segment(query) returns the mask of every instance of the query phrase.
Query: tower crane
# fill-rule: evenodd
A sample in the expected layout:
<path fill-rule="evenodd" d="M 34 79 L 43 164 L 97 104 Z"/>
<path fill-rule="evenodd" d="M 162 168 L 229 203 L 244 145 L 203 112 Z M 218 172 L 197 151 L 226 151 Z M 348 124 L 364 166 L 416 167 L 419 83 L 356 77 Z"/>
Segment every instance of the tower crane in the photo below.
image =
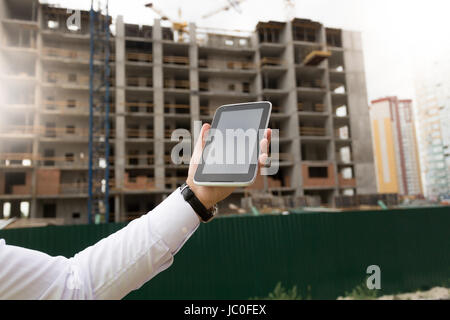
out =
<path fill-rule="evenodd" d="M 223 11 L 227 11 L 231 9 L 233 9 L 237 11 L 237 12 L 241 14 L 243 12 L 242 11 L 239 5 L 245 1 L 247 0 L 227 0 L 227 5 L 226 5 L 204 15 L 200 18 L 204 19 L 208 18 L 222 12 Z"/>
<path fill-rule="evenodd" d="M 206 14 L 201 17 L 202 19 L 206 19 L 211 17 L 224 11 L 228 11 L 232 8 L 236 10 L 237 12 L 241 14 L 242 12 L 239 5 L 243 3 L 243 2 L 247 0 L 227 0 L 227 4 L 224 6 L 220 8 L 210 12 Z M 286 18 L 288 20 L 292 20 L 295 15 L 295 0 L 283 0 Z"/>
<path fill-rule="evenodd" d="M 178 21 L 176 21 L 165 14 L 162 10 L 158 8 L 152 3 L 148 3 L 144 6 L 152 10 L 161 17 L 161 20 L 168 21 L 172 23 L 172 27 L 178 34 L 179 41 L 182 41 L 184 34 L 188 34 L 188 23 L 185 21 L 180 21 L 182 20 L 181 15 L 182 17 L 181 8 L 178 8 Z"/>

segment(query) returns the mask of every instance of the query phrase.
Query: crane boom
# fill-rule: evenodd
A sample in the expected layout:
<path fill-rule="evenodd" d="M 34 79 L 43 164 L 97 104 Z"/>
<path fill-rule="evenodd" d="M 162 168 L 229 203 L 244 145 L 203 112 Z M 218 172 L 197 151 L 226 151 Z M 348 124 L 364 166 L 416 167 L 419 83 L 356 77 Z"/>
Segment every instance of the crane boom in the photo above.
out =
<path fill-rule="evenodd" d="M 153 3 L 148 3 L 144 5 L 146 6 L 145 7 L 149 8 L 152 10 L 161 17 L 161 20 L 166 20 L 173 24 L 172 25 L 173 29 L 178 33 L 179 37 L 179 41 L 183 41 L 183 36 L 188 33 L 187 26 L 188 28 L 188 23 L 183 21 L 177 22 L 173 19 L 172 19 L 161 10 L 155 7 Z M 181 8 L 179 8 L 178 11 L 179 18 L 181 21 Z"/>
<path fill-rule="evenodd" d="M 242 2 L 247 1 L 245 0 L 227 0 L 228 4 L 220 8 L 214 10 L 200 17 L 204 20 L 224 11 L 228 11 L 231 8 L 235 9 L 238 13 L 242 13 L 242 11 L 239 6 Z M 284 8 L 287 21 L 288 20 L 292 20 L 295 15 L 295 0 L 283 0 L 284 4 Z"/>
<path fill-rule="evenodd" d="M 228 4 L 220 8 L 214 10 L 202 16 L 201 18 L 204 19 L 208 18 L 217 14 L 223 11 L 227 11 L 232 8 L 236 10 L 238 13 L 242 13 L 242 11 L 239 6 L 242 2 L 247 1 L 245 0 L 227 0 Z"/>
<path fill-rule="evenodd" d="M 166 20 L 172 22 L 173 24 L 173 22 L 168 16 L 163 13 L 163 11 L 155 7 L 153 3 L 148 3 L 144 6 L 151 9 L 157 14 L 161 17 L 162 20 Z"/>

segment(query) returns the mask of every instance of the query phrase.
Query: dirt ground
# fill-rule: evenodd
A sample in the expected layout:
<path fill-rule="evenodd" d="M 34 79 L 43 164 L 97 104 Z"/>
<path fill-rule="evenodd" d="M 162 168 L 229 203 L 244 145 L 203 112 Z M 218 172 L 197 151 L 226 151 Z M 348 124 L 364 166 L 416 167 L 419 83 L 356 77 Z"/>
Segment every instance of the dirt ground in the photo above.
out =
<path fill-rule="evenodd" d="M 450 300 L 450 288 L 440 287 L 435 287 L 427 291 L 418 291 L 411 293 L 406 293 L 391 295 L 386 295 L 375 298 L 378 300 Z M 353 300 L 353 297 L 339 297 L 338 300 Z"/>
<path fill-rule="evenodd" d="M 413 293 L 409 293 L 393 295 L 387 295 L 377 298 L 377 300 L 450 300 L 450 289 L 442 287 L 435 287 L 427 291 L 418 291 Z"/>

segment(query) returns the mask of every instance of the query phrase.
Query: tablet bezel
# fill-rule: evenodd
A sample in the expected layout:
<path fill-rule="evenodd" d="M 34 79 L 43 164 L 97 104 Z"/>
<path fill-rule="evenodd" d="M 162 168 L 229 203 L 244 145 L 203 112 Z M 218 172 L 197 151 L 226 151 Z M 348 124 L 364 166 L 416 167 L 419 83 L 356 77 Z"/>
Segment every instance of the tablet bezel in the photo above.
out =
<path fill-rule="evenodd" d="M 257 164 L 250 164 L 248 172 L 245 174 L 203 174 L 202 172 L 205 165 L 203 160 L 198 166 L 194 176 L 194 183 L 200 185 L 228 185 L 243 186 L 251 184 L 255 178 L 257 173 Z M 211 126 L 211 128 L 217 128 L 217 125 L 223 112 L 228 112 L 253 109 L 263 109 L 260 123 L 258 128 L 258 132 L 267 128 L 272 108 L 272 104 L 268 101 L 258 101 L 260 102 L 255 102 L 223 105 L 216 109 Z M 259 140 L 257 146 L 257 155 L 259 155 Z M 205 147 L 211 142 L 207 141 Z M 203 150 L 202 152 L 202 160 L 203 158 Z"/>

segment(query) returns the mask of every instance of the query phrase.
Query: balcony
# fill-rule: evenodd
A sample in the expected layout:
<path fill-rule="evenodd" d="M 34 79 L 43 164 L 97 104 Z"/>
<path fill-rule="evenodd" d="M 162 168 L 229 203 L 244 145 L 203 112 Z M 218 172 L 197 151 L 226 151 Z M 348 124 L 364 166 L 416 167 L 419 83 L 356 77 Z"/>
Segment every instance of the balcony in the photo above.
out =
<path fill-rule="evenodd" d="M 73 182 L 71 183 L 63 183 L 59 184 L 59 190 L 58 194 L 87 194 L 88 192 L 88 183 L 86 182 Z"/>
<path fill-rule="evenodd" d="M 342 48 L 342 32 L 340 29 L 326 28 L 326 38 L 327 44 L 329 47 Z"/>
<path fill-rule="evenodd" d="M 126 164 L 127 168 L 148 168 L 154 165 L 155 163 L 155 156 L 153 152 L 154 151 L 148 151 L 147 154 L 140 154 L 140 150 L 136 149 L 138 150 L 129 150 L 127 151 L 127 155 L 125 156 L 126 160 Z"/>
<path fill-rule="evenodd" d="M 190 106 L 189 104 L 175 103 L 165 103 L 164 106 L 164 114 L 166 117 L 185 116 L 190 116 Z"/>
<path fill-rule="evenodd" d="M 126 138 L 129 139 L 139 139 L 144 140 L 153 139 L 154 137 L 154 131 L 153 127 L 148 126 L 148 127 L 144 129 L 140 129 L 138 125 L 128 125 L 126 131 Z"/>
<path fill-rule="evenodd" d="M 303 184 L 304 188 L 333 188 L 335 185 L 335 176 L 333 164 L 329 164 L 325 166 L 323 165 L 314 165 L 302 164 L 302 170 Z"/>
<path fill-rule="evenodd" d="M 285 67 L 285 62 L 283 59 L 276 57 L 271 57 L 265 56 L 267 57 L 261 57 L 260 61 L 260 65 L 262 68 L 265 67 Z"/>
<path fill-rule="evenodd" d="M 320 23 L 311 20 L 295 18 L 291 21 L 292 26 L 292 30 L 293 40 L 296 41 L 301 42 L 318 43 L 320 38 L 320 33 L 322 26 Z"/>
<path fill-rule="evenodd" d="M 308 88 L 321 89 L 325 89 L 325 87 L 322 80 L 318 79 L 298 79 L 297 82 L 297 87 L 300 88 Z"/>
<path fill-rule="evenodd" d="M 151 40 L 153 35 L 152 31 L 153 31 L 151 26 L 142 25 L 142 26 L 135 24 L 125 24 L 125 37 L 128 38 L 133 38 L 133 40 Z"/>
<path fill-rule="evenodd" d="M 325 112 L 325 105 L 322 103 L 313 103 L 299 102 L 298 105 L 298 109 L 297 107 L 298 112 L 306 112 L 321 113 Z"/>
<path fill-rule="evenodd" d="M 205 59 L 199 59 L 198 64 L 199 68 L 200 68 L 199 72 L 204 73 L 211 73 L 232 74 L 254 74 L 256 70 L 255 69 L 256 67 L 254 63 L 250 61 L 238 60 L 218 60 L 203 58 Z"/>
<path fill-rule="evenodd" d="M 45 72 L 43 81 L 45 85 L 52 86 L 57 86 L 67 88 L 89 89 L 89 74 L 80 74 L 72 73 L 68 74 L 57 72 Z"/>
<path fill-rule="evenodd" d="M 129 87 L 133 87 L 133 89 L 138 88 L 151 88 L 153 85 L 153 80 L 151 77 L 139 76 L 128 76 L 130 77 L 126 77 L 126 86 Z M 132 88 L 127 88 L 130 89 Z"/>
<path fill-rule="evenodd" d="M 330 85 L 330 89 L 334 95 L 339 94 L 341 94 L 342 95 L 347 93 L 347 91 L 346 87 L 344 83 L 336 82 L 331 82 Z"/>
<path fill-rule="evenodd" d="M 22 170 L 20 171 L 6 171 L 0 172 L 0 179 L 2 183 L 0 195 L 23 196 L 27 195 L 27 196 L 31 194 L 31 170 Z"/>
<path fill-rule="evenodd" d="M 145 191 L 153 189 L 155 189 L 155 179 L 152 177 L 147 176 L 149 175 L 139 175 L 135 174 L 131 175 L 130 173 L 126 172 L 125 174 L 123 187 L 125 191 Z"/>
<path fill-rule="evenodd" d="M 52 7 L 48 5 L 42 5 L 43 23 L 43 31 L 48 32 L 66 34 L 64 35 L 75 37 L 85 36 L 87 40 L 89 36 L 89 11 L 80 10 L 80 17 L 81 21 L 80 28 L 68 28 L 66 23 L 68 16 L 67 9 L 63 8 Z"/>
<path fill-rule="evenodd" d="M 45 155 L 39 155 L 38 158 L 39 165 L 45 167 L 52 167 L 76 169 L 88 169 L 88 160 L 87 156 L 81 156 L 86 153 L 81 152 L 77 155 L 74 153 L 68 153 L 64 156 L 52 156 L 44 154 Z M 110 161 L 114 161 L 111 157 Z"/>
<path fill-rule="evenodd" d="M 202 50 L 210 49 L 214 51 L 218 49 L 219 52 L 223 50 L 232 50 L 236 52 L 242 51 L 246 52 L 252 49 L 252 44 L 250 35 L 244 35 L 244 31 L 239 35 L 233 35 L 222 33 L 220 32 L 229 32 L 229 30 L 224 30 L 213 28 L 196 28 L 196 43 L 200 46 Z"/>
<path fill-rule="evenodd" d="M 126 55 L 126 59 L 128 62 L 132 62 L 151 63 L 152 61 L 152 54 L 148 53 L 138 52 L 127 52 Z"/>
<path fill-rule="evenodd" d="M 189 57 L 183 56 L 164 56 L 163 59 L 163 63 L 166 65 L 185 66 L 189 66 Z"/>
<path fill-rule="evenodd" d="M 259 22 L 256 27 L 257 35 L 258 33 L 258 38 L 260 43 L 267 43 L 276 44 L 281 42 L 280 34 L 284 28 L 286 24 L 286 23 L 282 22 L 270 21 L 268 22 Z"/>
<path fill-rule="evenodd" d="M 3 125 L 1 126 L 0 127 L 0 136 L 4 138 L 7 137 L 18 137 L 31 138 L 34 136 L 35 132 L 34 127 L 31 125 Z"/>
<path fill-rule="evenodd" d="M 186 46 L 190 43 L 190 38 L 188 33 L 189 31 L 187 23 L 174 23 L 173 28 L 166 27 L 162 27 L 162 38 L 164 43 L 169 44 L 173 46 L 175 45 L 182 46 Z"/>
<path fill-rule="evenodd" d="M 334 138 L 340 140 L 347 140 L 351 139 L 350 136 L 350 130 L 348 125 L 345 125 L 334 129 Z"/>
<path fill-rule="evenodd" d="M 37 40 L 38 26 L 35 21 L 27 21 L 15 19 L 2 19 L 1 23 L 3 26 L 3 37 L 1 45 L 4 48 L 16 51 L 29 52 L 29 53 L 36 52 L 37 44 Z"/>
<path fill-rule="evenodd" d="M 127 101 L 125 104 L 125 112 L 132 114 L 136 113 L 137 114 L 153 114 L 154 110 L 153 108 L 154 106 L 153 102 L 148 101 Z"/>
<path fill-rule="evenodd" d="M 36 84 L 36 80 L 37 80 L 33 72 L 12 72 L 1 75 L 0 74 L 0 79 L 4 80 L 4 85 L 10 85 L 13 87 L 21 86 L 22 90 L 31 90 L 31 86 L 32 87 Z"/>
<path fill-rule="evenodd" d="M 186 79 L 164 79 L 164 88 L 167 89 L 185 90 L 189 90 L 190 88 L 190 81 Z"/>
<path fill-rule="evenodd" d="M 355 188 L 356 186 L 356 179 L 354 178 L 344 178 L 342 174 L 341 173 L 338 175 L 338 179 L 339 187 L 344 188 Z"/>
<path fill-rule="evenodd" d="M 73 126 L 68 123 L 66 127 L 42 126 L 37 129 L 37 133 L 40 134 L 42 139 L 47 140 L 56 140 L 60 139 L 66 141 L 78 141 L 87 142 L 89 135 L 89 129 L 86 127 L 82 128 Z"/>
<path fill-rule="evenodd" d="M 335 158 L 337 163 L 341 165 L 352 164 L 353 160 L 353 155 L 351 150 L 351 146 L 343 146 L 339 148 L 336 148 L 336 153 Z"/>
<path fill-rule="evenodd" d="M 62 100 L 51 100 L 47 99 L 42 101 L 42 107 L 41 112 L 47 114 L 70 115 L 89 115 L 89 104 L 87 101 L 85 102 L 78 101 L 74 99 Z M 113 109 L 110 105 L 110 112 L 112 108 Z"/>
<path fill-rule="evenodd" d="M 42 54 L 46 57 L 52 57 L 68 59 L 73 60 L 83 60 L 86 62 L 88 62 L 90 58 L 90 52 L 88 51 L 76 50 L 70 50 L 58 48 L 50 47 L 44 47 L 42 51 Z"/>
<path fill-rule="evenodd" d="M 300 136 L 311 136 L 324 137 L 327 135 L 326 132 L 326 128 L 322 127 L 303 126 L 300 126 Z"/>
<path fill-rule="evenodd" d="M 257 96 L 250 90 L 252 90 L 250 82 L 246 81 L 242 82 L 238 80 L 234 79 L 226 79 L 229 81 L 216 81 L 216 79 L 209 81 L 209 79 L 200 79 L 199 84 L 200 94 L 203 96 L 211 96 L 215 98 L 222 98 L 220 97 L 229 98 L 231 97 L 236 98 L 254 99 Z"/>
<path fill-rule="evenodd" d="M 33 157 L 32 153 L 16 153 L 3 152 L 5 153 L 0 153 L 0 167 L 29 167 L 33 165 Z"/>

